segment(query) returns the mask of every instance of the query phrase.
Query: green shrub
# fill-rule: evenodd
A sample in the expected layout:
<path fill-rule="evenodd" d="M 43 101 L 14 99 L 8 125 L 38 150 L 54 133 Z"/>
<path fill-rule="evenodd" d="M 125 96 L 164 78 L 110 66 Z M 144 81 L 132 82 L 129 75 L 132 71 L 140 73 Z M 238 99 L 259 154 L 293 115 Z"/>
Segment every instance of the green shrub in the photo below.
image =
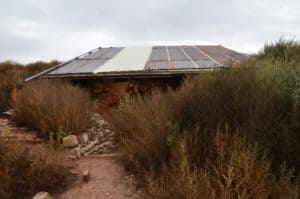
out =
<path fill-rule="evenodd" d="M 24 88 L 18 91 L 14 104 L 14 113 L 13 118 L 17 123 L 26 125 L 41 131 L 41 136 L 48 138 L 50 132 L 56 132 L 60 126 L 66 132 L 76 134 L 85 130 L 88 126 L 89 119 L 93 108 L 93 104 L 87 91 L 75 86 L 73 86 L 65 82 L 63 82 L 42 79 L 34 81 L 28 82 L 24 87 Z"/>
<path fill-rule="evenodd" d="M 50 131 L 49 136 L 49 146 L 52 150 L 59 149 L 61 146 L 63 137 L 70 135 L 70 133 L 69 132 L 65 132 L 62 127 L 59 127 L 56 132 L 54 132 Z"/>
<path fill-rule="evenodd" d="M 293 39 L 288 39 L 280 38 L 280 39 L 272 43 L 266 43 L 263 50 L 259 55 L 260 58 L 270 58 L 273 62 L 274 64 L 278 64 L 282 65 L 284 63 L 285 66 L 293 65 L 293 66 L 300 63 L 300 43 L 297 41 Z"/>

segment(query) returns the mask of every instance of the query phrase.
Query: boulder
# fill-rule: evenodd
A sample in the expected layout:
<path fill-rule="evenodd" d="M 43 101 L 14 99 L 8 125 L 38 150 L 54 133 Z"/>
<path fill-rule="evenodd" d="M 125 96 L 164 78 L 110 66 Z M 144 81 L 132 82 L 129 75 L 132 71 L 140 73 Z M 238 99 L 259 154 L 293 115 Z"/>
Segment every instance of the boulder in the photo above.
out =
<path fill-rule="evenodd" d="M 79 143 L 79 142 L 76 136 L 74 135 L 70 135 L 63 138 L 63 146 L 69 148 L 76 147 Z"/>
<path fill-rule="evenodd" d="M 39 192 L 32 198 L 35 199 L 51 199 L 51 197 L 49 193 L 47 192 Z"/>

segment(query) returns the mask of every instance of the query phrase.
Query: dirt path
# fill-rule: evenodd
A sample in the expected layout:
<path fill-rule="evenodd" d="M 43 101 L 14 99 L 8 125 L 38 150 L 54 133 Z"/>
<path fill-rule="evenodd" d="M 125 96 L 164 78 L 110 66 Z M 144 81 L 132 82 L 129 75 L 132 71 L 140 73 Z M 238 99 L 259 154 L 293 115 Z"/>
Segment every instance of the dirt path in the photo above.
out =
<path fill-rule="evenodd" d="M 72 171 L 78 175 L 78 178 L 69 189 L 59 195 L 56 195 L 55 198 L 60 199 L 106 199 L 104 198 L 113 199 L 134 199 L 139 198 L 139 192 L 135 188 L 132 177 L 127 174 L 122 167 L 118 164 L 116 155 L 112 154 L 103 154 L 101 155 L 85 157 L 78 160 L 74 160 L 71 165 L 75 167 Z M 36 137 L 33 131 L 23 128 L 16 127 L 12 122 L 5 118 L 0 118 L 0 138 L 1 136 L 5 142 L 10 140 L 26 142 L 24 143 L 28 144 L 47 144 L 42 140 Z M 91 178 L 88 182 L 84 182 L 81 178 L 83 171 L 89 170 Z"/>
<path fill-rule="evenodd" d="M 83 199 L 100 199 L 104 198 L 113 199 L 133 199 L 138 198 L 138 193 L 135 189 L 133 185 L 133 179 L 125 173 L 123 169 L 116 161 L 116 157 L 114 156 L 101 155 L 96 157 L 86 157 L 81 159 L 77 161 L 77 167 L 79 174 L 86 170 L 90 170 L 91 178 L 89 182 L 84 182 L 80 179 L 76 182 L 72 188 L 64 193 L 57 198 L 61 199 L 76 199 L 74 198 Z"/>

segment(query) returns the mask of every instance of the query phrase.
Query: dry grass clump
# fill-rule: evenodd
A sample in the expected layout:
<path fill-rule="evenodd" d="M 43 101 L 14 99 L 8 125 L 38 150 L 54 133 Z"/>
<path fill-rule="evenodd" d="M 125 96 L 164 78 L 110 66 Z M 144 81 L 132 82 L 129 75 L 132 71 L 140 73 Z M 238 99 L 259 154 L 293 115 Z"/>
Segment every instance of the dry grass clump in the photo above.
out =
<path fill-rule="evenodd" d="M 30 82 L 24 86 L 24 88 L 18 91 L 14 101 L 14 113 L 13 118 L 17 123 L 26 125 L 40 131 L 42 136 L 47 137 L 50 131 L 55 132 L 60 128 L 66 132 L 75 134 L 84 131 L 87 127 L 89 119 L 93 106 L 88 92 L 78 87 L 69 84 L 64 82 L 41 79 Z"/>
<path fill-rule="evenodd" d="M 32 147 L 28 148 L 20 143 L 15 143 L 11 144 L 5 143 L 0 141 L 0 199 L 23 198 L 31 198 L 36 192 L 43 191 L 55 192 L 60 191 L 66 186 L 71 176 L 69 171 L 62 157 L 57 154 L 42 147 Z"/>

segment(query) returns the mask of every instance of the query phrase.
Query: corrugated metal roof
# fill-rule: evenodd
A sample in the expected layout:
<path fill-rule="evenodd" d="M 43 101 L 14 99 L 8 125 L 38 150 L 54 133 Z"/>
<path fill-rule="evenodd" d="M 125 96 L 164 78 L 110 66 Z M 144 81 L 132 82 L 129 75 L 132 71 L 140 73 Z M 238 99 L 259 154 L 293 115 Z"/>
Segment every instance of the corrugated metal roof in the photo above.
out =
<path fill-rule="evenodd" d="M 154 46 L 152 47 L 129 47 L 125 48 L 121 47 L 98 48 L 73 59 L 65 63 L 50 69 L 27 79 L 30 80 L 41 75 L 48 76 L 78 76 L 85 74 L 100 76 L 105 73 L 105 75 L 126 72 L 126 74 L 133 72 L 153 73 L 153 71 L 168 71 L 171 73 L 175 71 L 187 71 L 192 72 L 192 70 L 207 69 L 211 69 L 225 67 L 228 62 L 240 62 L 248 58 L 246 55 L 226 48 L 222 46 Z"/>
<path fill-rule="evenodd" d="M 121 51 L 125 48 L 117 47 L 119 48 L 114 47 L 116 48 L 100 48 L 95 51 L 91 51 L 87 53 L 87 54 L 80 57 L 74 59 L 70 62 L 59 68 L 49 73 L 49 75 L 66 74 L 90 73 L 98 69 L 114 57 Z"/>
<path fill-rule="evenodd" d="M 114 57 L 101 66 L 92 71 L 94 72 L 92 73 L 110 72 L 119 71 L 140 71 L 144 70 L 144 68 L 152 50 L 152 47 L 129 47 L 124 49 L 120 52 Z"/>

